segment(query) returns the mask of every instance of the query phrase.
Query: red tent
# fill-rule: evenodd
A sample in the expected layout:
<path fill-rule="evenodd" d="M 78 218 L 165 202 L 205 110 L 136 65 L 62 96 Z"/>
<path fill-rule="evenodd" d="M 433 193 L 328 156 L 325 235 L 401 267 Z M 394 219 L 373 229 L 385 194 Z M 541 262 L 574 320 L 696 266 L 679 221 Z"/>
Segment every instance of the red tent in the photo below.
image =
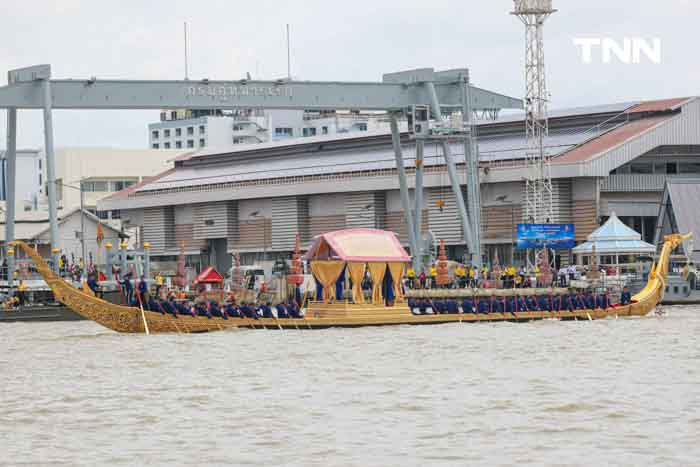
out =
<path fill-rule="evenodd" d="M 203 284 L 219 284 L 223 283 L 224 279 L 223 277 L 214 267 L 210 266 L 205 269 L 198 275 L 194 281 L 194 285 Z"/>

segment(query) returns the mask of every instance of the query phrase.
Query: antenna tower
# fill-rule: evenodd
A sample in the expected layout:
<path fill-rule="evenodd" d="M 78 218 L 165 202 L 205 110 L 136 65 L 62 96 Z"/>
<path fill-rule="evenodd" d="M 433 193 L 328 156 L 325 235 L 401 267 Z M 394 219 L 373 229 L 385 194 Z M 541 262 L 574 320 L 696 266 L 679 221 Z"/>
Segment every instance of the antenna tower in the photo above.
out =
<path fill-rule="evenodd" d="M 526 53 L 525 68 L 526 84 L 525 107 L 526 116 L 527 162 L 525 204 L 525 220 L 529 223 L 554 223 L 550 161 L 544 147 L 544 139 L 548 132 L 547 102 L 548 98 L 545 69 L 543 32 L 545 19 L 558 10 L 552 9 L 552 0 L 514 0 L 514 10 L 511 14 L 516 16 L 525 24 L 526 39 Z"/>

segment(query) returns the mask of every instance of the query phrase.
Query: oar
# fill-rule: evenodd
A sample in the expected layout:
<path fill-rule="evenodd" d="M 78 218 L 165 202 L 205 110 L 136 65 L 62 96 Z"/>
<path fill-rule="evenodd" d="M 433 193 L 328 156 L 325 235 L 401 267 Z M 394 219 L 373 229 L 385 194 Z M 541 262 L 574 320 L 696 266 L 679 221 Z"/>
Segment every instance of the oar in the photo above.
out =
<path fill-rule="evenodd" d="M 141 296 L 140 292 L 136 291 L 136 293 L 138 300 L 142 318 L 144 325 L 145 330 L 145 334 L 148 335 L 150 334 L 149 330 L 145 316 L 144 308 L 143 308 Z"/>

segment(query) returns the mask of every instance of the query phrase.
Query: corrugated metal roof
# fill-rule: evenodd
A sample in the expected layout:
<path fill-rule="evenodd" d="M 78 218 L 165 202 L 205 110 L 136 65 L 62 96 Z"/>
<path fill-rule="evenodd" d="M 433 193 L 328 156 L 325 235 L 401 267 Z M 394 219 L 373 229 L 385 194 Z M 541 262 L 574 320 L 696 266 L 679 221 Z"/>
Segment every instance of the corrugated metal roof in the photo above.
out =
<path fill-rule="evenodd" d="M 626 123 L 592 140 L 573 149 L 554 160 L 553 163 L 558 164 L 565 164 L 587 160 L 615 147 L 616 146 L 670 119 L 673 115 L 664 116 L 638 120 Z"/>
<path fill-rule="evenodd" d="M 238 182 L 273 178 L 318 175 L 336 173 L 390 169 L 395 168 L 395 157 L 391 145 L 375 149 L 353 149 L 324 152 L 316 150 L 290 156 L 240 161 L 234 163 L 208 166 L 179 167 L 173 172 L 164 174 L 158 179 L 137 188 L 133 191 L 142 192 L 191 186 Z M 527 149 L 524 134 L 510 134 L 503 136 L 495 136 L 483 137 L 478 139 L 480 160 L 484 162 L 525 158 Z M 614 128 L 615 124 L 611 123 L 593 128 L 571 128 L 552 130 L 545 140 L 547 151 L 551 156 L 556 156 L 586 141 Z M 434 166 L 443 164 L 442 152 L 438 144 L 426 144 L 424 154 L 425 166 Z M 413 168 L 415 157 L 415 145 L 403 145 L 404 166 Z M 463 144 L 452 144 L 451 148 L 457 163 L 464 162 Z"/>
<path fill-rule="evenodd" d="M 683 98 L 678 98 L 658 100 L 643 102 L 629 109 L 629 113 L 654 112 L 658 112 L 671 110 L 675 110 L 679 106 L 693 98 L 685 97 Z"/>
<path fill-rule="evenodd" d="M 548 118 L 551 119 L 567 117 L 571 117 L 609 113 L 622 113 L 641 103 L 637 101 L 632 102 L 628 102 L 608 104 L 567 108 L 555 109 L 548 111 Z M 524 112 L 520 111 L 514 111 L 512 112 L 504 113 L 494 122 L 484 122 L 480 124 L 486 125 L 493 123 L 502 123 L 524 121 Z"/>

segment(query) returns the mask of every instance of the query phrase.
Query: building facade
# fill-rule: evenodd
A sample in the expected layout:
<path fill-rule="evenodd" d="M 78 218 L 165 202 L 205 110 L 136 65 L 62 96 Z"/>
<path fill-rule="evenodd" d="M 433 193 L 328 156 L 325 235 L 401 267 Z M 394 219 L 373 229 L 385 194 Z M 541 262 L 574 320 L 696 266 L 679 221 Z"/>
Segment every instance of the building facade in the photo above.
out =
<path fill-rule="evenodd" d="M 342 134 L 353 132 L 369 132 L 388 129 L 388 121 L 383 113 L 364 113 L 345 111 L 308 111 L 253 108 L 228 111 L 218 110 L 177 110 L 161 111 L 160 122 L 149 124 L 149 147 L 153 149 L 174 150 L 201 149 L 207 147 L 219 148 L 239 144 L 254 144 L 292 138 Z"/>
<path fill-rule="evenodd" d="M 143 240 L 151 242 L 154 258 L 171 258 L 183 248 L 190 257 L 224 268 L 230 264 L 228 253 L 239 252 L 244 263 L 260 262 L 262 258 L 288 257 L 293 248 L 296 232 L 305 244 L 322 232 L 349 227 L 374 227 L 396 231 L 404 244 L 408 244 L 390 135 L 379 133 L 313 137 L 297 140 L 271 142 L 221 152 L 205 150 L 177 160 L 171 169 L 150 181 L 97 202 L 100 210 L 120 210 L 132 225 L 138 226 Z M 552 161 L 554 217 L 553 223 L 574 223 L 576 240 L 582 241 L 613 212 L 643 235 L 644 240 L 653 241 L 656 218 L 666 180 L 700 175 L 700 100 L 694 97 L 656 101 L 629 103 L 553 112 L 545 144 Z M 522 263 L 522 253 L 515 248 L 517 224 L 523 222 L 523 199 L 526 146 L 522 116 L 514 116 L 478 125 L 482 213 L 482 238 L 486 261 L 492 261 L 497 253 L 501 263 Z M 451 258 L 459 259 L 465 251 L 465 241 L 439 145 L 430 143 L 425 145 L 423 232 L 446 242 Z M 404 161 L 411 186 L 414 182 L 415 142 L 403 134 Z M 459 178 L 466 198 L 466 177 L 462 144 L 454 144 L 452 150 L 458 163 Z M 562 252 L 558 260 L 562 265 L 575 260 L 569 252 Z"/>
<path fill-rule="evenodd" d="M 16 155 L 16 178 L 15 182 L 16 192 L 16 212 L 28 210 L 37 209 L 43 191 L 43 187 L 45 180 L 43 154 L 38 150 L 17 150 Z M 5 151 L 0 151 L 0 201 L 7 201 L 7 162 L 5 156 Z"/>

